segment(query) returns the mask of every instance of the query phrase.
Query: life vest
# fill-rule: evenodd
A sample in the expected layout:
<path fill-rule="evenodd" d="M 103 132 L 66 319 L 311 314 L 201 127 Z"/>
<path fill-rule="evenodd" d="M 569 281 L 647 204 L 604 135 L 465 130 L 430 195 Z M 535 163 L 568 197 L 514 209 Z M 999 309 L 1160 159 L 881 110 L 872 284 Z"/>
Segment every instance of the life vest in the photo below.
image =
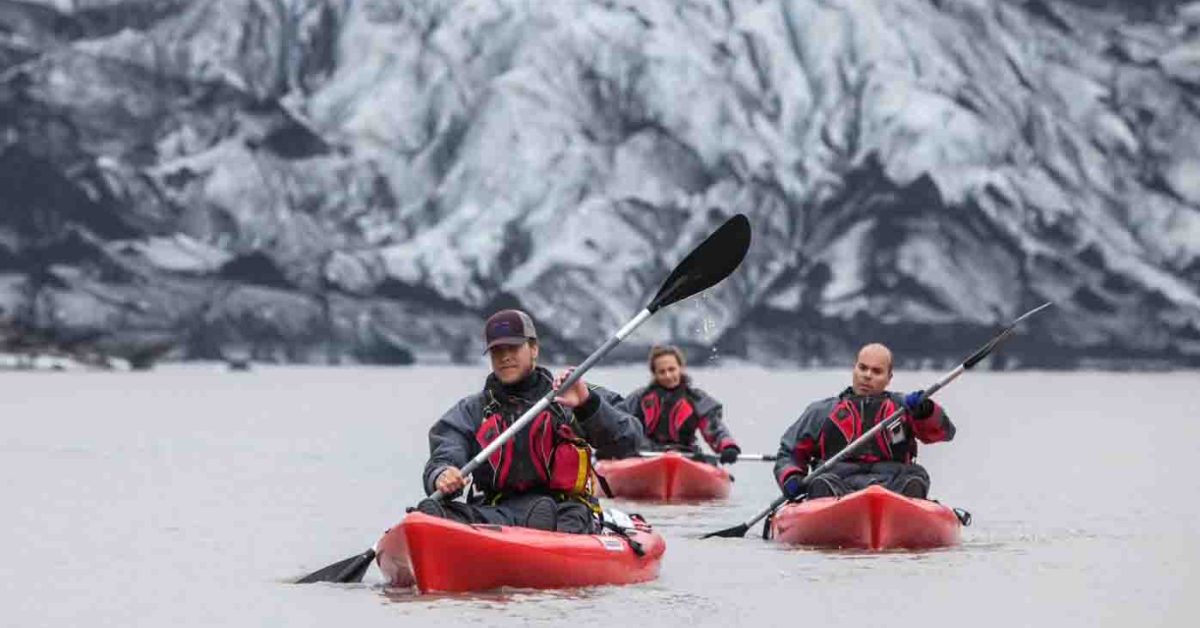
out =
<path fill-rule="evenodd" d="M 699 424 L 699 418 L 691 401 L 686 393 L 686 386 L 682 385 L 669 391 L 653 385 L 640 399 L 645 434 L 654 442 L 660 444 L 672 444 L 692 446 L 695 440 L 695 432 Z"/>
<path fill-rule="evenodd" d="M 815 453 L 819 460 L 824 460 L 834 455 L 867 431 L 896 411 L 897 406 L 890 396 L 872 397 L 845 396 L 835 404 L 828 418 L 821 427 Z M 916 456 L 917 450 L 916 440 L 912 436 L 912 430 L 907 417 L 898 430 L 881 429 L 876 435 L 850 453 L 845 460 L 869 463 L 887 461 L 911 463 Z"/>
<path fill-rule="evenodd" d="M 593 495 L 591 448 L 576 433 L 557 404 L 539 414 L 527 425 L 490 455 L 488 460 L 492 473 L 492 486 L 483 488 L 486 493 L 491 495 L 541 491 L 569 496 L 589 496 Z M 484 410 L 484 419 L 476 433 L 476 439 L 481 448 L 485 448 L 518 419 L 523 410 L 512 406 L 505 407 L 489 393 L 490 401 Z"/>

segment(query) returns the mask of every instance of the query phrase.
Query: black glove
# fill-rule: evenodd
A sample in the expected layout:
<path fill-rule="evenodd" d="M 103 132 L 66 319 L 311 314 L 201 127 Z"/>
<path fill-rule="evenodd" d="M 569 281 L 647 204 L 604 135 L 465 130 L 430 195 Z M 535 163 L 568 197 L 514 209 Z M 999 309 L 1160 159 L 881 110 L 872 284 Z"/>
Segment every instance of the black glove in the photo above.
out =
<path fill-rule="evenodd" d="M 799 474 L 794 474 L 783 483 L 782 488 L 783 494 L 790 499 L 794 499 L 801 495 L 804 491 L 804 487 L 803 476 Z"/>
<path fill-rule="evenodd" d="M 724 448 L 720 451 L 720 462 L 723 464 L 732 464 L 737 461 L 741 451 L 737 446 L 731 445 Z"/>
<path fill-rule="evenodd" d="M 924 390 L 919 390 L 907 394 L 904 399 L 904 404 L 913 419 L 923 419 L 929 416 L 933 412 L 934 408 L 932 400 L 926 397 L 922 398 L 924 394 Z"/>

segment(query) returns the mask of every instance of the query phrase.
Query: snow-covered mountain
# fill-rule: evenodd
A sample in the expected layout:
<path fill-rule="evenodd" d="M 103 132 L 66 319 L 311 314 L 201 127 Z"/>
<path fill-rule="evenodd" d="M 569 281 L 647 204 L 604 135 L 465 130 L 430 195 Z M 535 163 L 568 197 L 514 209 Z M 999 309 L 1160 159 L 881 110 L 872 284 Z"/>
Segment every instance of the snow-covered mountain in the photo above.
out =
<path fill-rule="evenodd" d="M 518 304 L 536 317 L 547 347 L 564 360 L 583 356 L 642 306 L 674 263 L 730 214 L 746 213 L 755 227 L 751 256 L 729 281 L 652 319 L 623 350 L 634 357 L 655 341 L 670 340 L 700 351 L 693 360 L 731 354 L 768 362 L 843 362 L 863 340 L 888 340 L 905 361 L 959 359 L 1019 312 L 1048 299 L 1056 303 L 1006 352 L 1011 364 L 1200 364 L 1200 3 L 1003 0 L 567 0 L 110 0 L 0 1 L 0 320 L 27 333 L 138 358 L 171 347 L 184 358 L 245 351 L 267 360 L 392 362 L 477 359 L 481 321 L 495 308 Z"/>

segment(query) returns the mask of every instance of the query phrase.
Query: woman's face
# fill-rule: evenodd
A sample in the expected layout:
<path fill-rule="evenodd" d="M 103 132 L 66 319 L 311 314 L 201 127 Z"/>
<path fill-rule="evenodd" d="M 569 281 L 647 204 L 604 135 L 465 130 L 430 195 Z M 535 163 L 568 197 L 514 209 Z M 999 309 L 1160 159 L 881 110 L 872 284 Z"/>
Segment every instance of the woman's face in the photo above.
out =
<path fill-rule="evenodd" d="M 679 385 L 683 376 L 683 368 L 675 356 L 671 355 L 661 355 L 654 359 L 652 364 L 653 368 L 653 376 L 657 384 L 662 387 L 668 389 L 673 389 Z"/>

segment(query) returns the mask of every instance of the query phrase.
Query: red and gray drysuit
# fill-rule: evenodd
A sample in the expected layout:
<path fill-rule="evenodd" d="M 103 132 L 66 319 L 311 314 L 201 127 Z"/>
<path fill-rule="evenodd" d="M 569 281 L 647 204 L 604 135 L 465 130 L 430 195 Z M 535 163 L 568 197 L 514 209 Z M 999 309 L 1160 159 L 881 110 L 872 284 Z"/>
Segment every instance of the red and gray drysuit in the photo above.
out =
<path fill-rule="evenodd" d="M 740 453 L 740 448 L 723 420 L 723 405 L 699 388 L 692 386 L 689 378 L 685 376 L 679 385 L 670 390 L 654 383 L 633 392 L 621 402 L 621 407 L 641 422 L 644 435 L 650 447 L 657 450 L 672 449 L 696 450 L 696 431 L 700 433 L 713 451 L 719 454 L 730 448 L 732 454 Z M 601 456 L 608 457 L 606 452 L 602 451 Z"/>
<path fill-rule="evenodd" d="M 601 387 L 589 386 L 589 400 L 574 410 L 553 403 L 506 442 L 472 473 L 473 495 L 468 503 L 448 502 L 443 505 L 447 516 L 464 522 L 506 525 L 526 525 L 525 517 L 533 500 L 547 495 L 556 501 L 558 531 L 589 534 L 594 528 L 590 445 L 632 456 L 640 445 L 638 424 L 634 418 L 615 407 L 621 397 Z M 549 371 L 538 366 L 524 381 L 503 386 L 493 374 L 488 376 L 483 392 L 463 398 L 445 413 L 429 430 L 430 457 L 423 472 L 426 494 L 433 494 L 437 477 L 449 466 L 461 468 L 552 389 L 553 379 Z"/>
<path fill-rule="evenodd" d="M 924 468 L 914 462 L 917 454 L 917 442 L 932 443 L 951 440 L 957 430 L 941 407 L 930 399 L 925 399 L 914 411 L 904 413 L 901 425 L 894 431 L 884 428 L 826 471 L 808 481 L 804 491 L 809 498 L 839 496 L 877 483 L 904 495 L 925 498 L 928 492 L 930 478 Z M 904 395 L 888 392 L 873 396 L 857 396 L 848 388 L 838 396 L 812 403 L 782 437 L 775 467 L 776 482 L 786 494 L 794 492 L 797 487 L 796 479 L 804 479 L 807 473 L 903 406 Z"/>

